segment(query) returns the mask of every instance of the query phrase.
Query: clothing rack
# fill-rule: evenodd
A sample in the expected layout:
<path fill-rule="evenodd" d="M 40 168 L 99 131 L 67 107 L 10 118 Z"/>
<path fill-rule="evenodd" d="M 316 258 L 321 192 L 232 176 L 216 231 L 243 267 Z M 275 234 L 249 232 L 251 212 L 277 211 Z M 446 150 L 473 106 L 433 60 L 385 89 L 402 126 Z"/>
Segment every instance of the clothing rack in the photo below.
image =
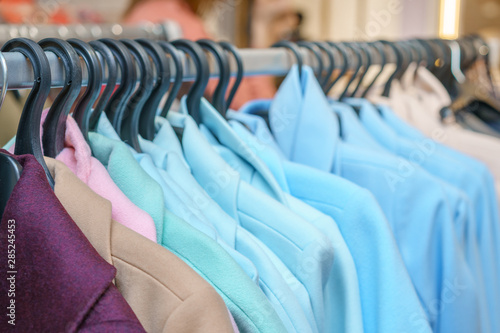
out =
<path fill-rule="evenodd" d="M 266 49 L 240 49 L 239 52 L 242 58 L 244 68 L 246 76 L 268 75 L 283 76 L 287 74 L 290 69 L 295 63 L 295 59 L 292 53 L 284 48 L 270 48 Z M 16 71 L 8 71 L 8 90 L 21 89 L 29 89 L 33 86 L 34 76 L 29 62 L 21 53 L 15 52 L 8 52 L 3 53 L 7 63 L 7 68 L 16 68 Z M 64 82 L 64 74 L 63 63 L 51 52 L 46 52 L 51 68 L 52 84 L 52 88 L 62 87 Z M 182 54 L 184 66 L 184 81 L 194 81 L 196 74 L 196 70 L 193 62 Z M 317 60 L 310 54 L 308 50 L 301 48 L 304 64 L 309 65 L 314 68 L 317 68 Z M 218 73 L 217 66 L 214 59 L 209 55 L 210 68 L 212 77 L 217 77 Z M 83 75 L 83 85 L 87 85 L 87 69 L 82 61 Z M 231 67 L 232 75 L 236 75 L 236 62 L 231 57 Z M 172 80 L 174 80 L 175 68 L 172 61 L 171 69 L 172 71 Z M 342 61 L 336 61 L 337 68 L 340 68 Z M 118 76 L 118 82 L 120 82 L 120 73 Z M 107 82 L 105 77 L 103 83 Z M 100 59 L 101 54 L 97 54 Z"/>
<path fill-rule="evenodd" d="M 269 48 L 265 49 L 240 49 L 239 51 L 244 65 L 245 76 L 270 75 L 279 76 L 283 76 L 287 74 L 296 61 L 292 52 L 285 48 Z M 8 90 L 21 89 L 28 89 L 32 87 L 34 78 L 30 63 L 21 53 L 15 52 L 3 53 L 7 63 L 7 68 L 15 68 L 15 71 L 8 71 Z M 50 63 L 52 78 L 52 88 L 62 87 L 64 82 L 64 74 L 63 63 L 52 52 L 45 52 Z M 184 81 L 194 81 L 196 74 L 196 70 L 193 62 L 182 53 L 184 67 Z M 113 38 L 139 38 L 141 33 L 132 27 L 124 27 L 120 34 L 115 34 Z M 317 68 L 317 60 L 311 52 L 305 48 L 301 47 L 300 48 L 305 65 L 310 65 L 313 69 Z M 211 77 L 218 77 L 218 70 L 215 61 L 210 54 L 209 59 L 211 73 Z M 87 70 L 82 60 L 83 76 L 82 84 L 87 85 Z M 231 75 L 236 75 L 237 64 L 231 56 Z M 340 69 L 343 65 L 341 59 L 335 60 L 335 69 Z M 149 33 L 154 34 L 158 29 L 150 28 L 148 29 L 142 28 L 145 34 Z M 175 67 L 172 61 L 171 68 L 172 73 L 171 80 L 174 81 Z M 387 64 L 391 64 L 395 63 L 395 59 L 389 58 L 385 60 Z M 381 63 L 377 57 L 372 60 L 372 65 Z M 124 34 L 129 32 L 135 34 L 134 37 Z M 351 69 L 354 65 L 354 61 L 350 63 Z M 105 76 L 103 83 L 108 82 Z M 115 25 L 110 25 L 112 31 Z M 120 83 L 120 73 L 117 82 Z M 120 28 L 115 28 L 117 33 Z M 155 36 L 160 38 L 161 34 Z M 149 36 L 141 36 L 146 38 Z M 99 53 L 97 57 L 101 57 Z"/>

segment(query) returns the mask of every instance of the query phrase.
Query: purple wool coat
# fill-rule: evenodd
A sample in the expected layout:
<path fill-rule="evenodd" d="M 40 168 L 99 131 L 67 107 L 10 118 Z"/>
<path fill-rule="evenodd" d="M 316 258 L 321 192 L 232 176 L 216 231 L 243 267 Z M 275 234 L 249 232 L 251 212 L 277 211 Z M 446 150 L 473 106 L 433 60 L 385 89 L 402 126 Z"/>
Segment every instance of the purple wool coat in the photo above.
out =
<path fill-rule="evenodd" d="M 48 184 L 43 169 L 32 155 L 13 156 L 23 167 L 22 174 L 12 193 L 0 223 L 0 332 L 145 332 L 134 313 L 113 283 L 116 269 L 105 261 L 95 250 L 65 210 Z"/>

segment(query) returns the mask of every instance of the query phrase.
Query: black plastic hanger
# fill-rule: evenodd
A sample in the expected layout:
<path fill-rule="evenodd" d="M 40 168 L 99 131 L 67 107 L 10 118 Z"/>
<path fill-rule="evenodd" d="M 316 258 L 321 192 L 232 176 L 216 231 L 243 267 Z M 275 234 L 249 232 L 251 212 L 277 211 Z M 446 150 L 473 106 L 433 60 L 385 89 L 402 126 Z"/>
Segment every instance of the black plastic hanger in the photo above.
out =
<path fill-rule="evenodd" d="M 226 109 L 223 115 L 225 117 L 227 111 L 231 104 L 240 85 L 244 76 L 244 67 L 242 58 L 237 49 L 234 45 L 228 42 L 223 41 L 219 43 L 223 49 L 232 54 L 235 60 L 237 69 L 236 78 L 226 100 Z"/>
<path fill-rule="evenodd" d="M 118 88 L 112 95 L 107 104 L 104 110 L 113 127 L 119 136 L 122 137 L 121 132 L 124 112 L 129 102 L 130 98 L 135 91 L 137 80 L 137 74 L 135 64 L 132 55 L 126 46 L 119 41 L 107 38 L 99 40 L 102 42 L 107 46 L 108 46 L 116 58 L 121 75 L 121 80 Z"/>
<path fill-rule="evenodd" d="M 450 51 L 448 47 L 443 40 L 438 39 L 434 39 L 430 41 L 433 44 L 439 55 L 439 65 L 434 73 L 434 74 L 443 84 L 449 90 L 449 83 L 453 80 L 451 72 L 451 55 Z"/>
<path fill-rule="evenodd" d="M 120 41 L 129 49 L 135 60 L 139 68 L 140 79 L 140 83 L 137 89 L 134 93 L 126 107 L 123 117 L 121 136 L 122 140 L 132 146 L 137 152 L 141 152 L 139 141 L 139 125 L 141 112 L 147 100 L 150 96 L 154 87 L 154 76 L 153 67 L 148 55 L 144 48 L 137 42 L 129 39 L 124 39 Z"/>
<path fill-rule="evenodd" d="M 54 189 L 54 181 L 48 169 L 43 157 L 40 136 L 40 130 L 41 118 L 45 102 L 50 92 L 51 84 L 51 74 L 49 62 L 43 50 L 37 43 L 25 38 L 16 38 L 6 42 L 1 49 L 2 52 L 19 52 L 29 59 L 33 68 L 34 76 L 33 86 L 24 106 L 17 131 L 14 155 L 33 154 L 43 168 L 46 174 L 49 183 Z"/>
<path fill-rule="evenodd" d="M 482 47 L 476 44 L 475 44 L 474 40 L 470 38 L 465 38 L 461 40 L 458 40 L 459 44 L 464 48 L 464 52 L 465 56 L 463 57 L 463 61 L 462 65 L 464 70 L 468 69 L 471 66 L 481 57 L 487 62 L 488 56 L 487 57 L 488 51 L 485 56 L 480 56 L 478 48 Z"/>
<path fill-rule="evenodd" d="M 415 40 L 408 40 L 407 42 L 409 46 L 413 49 L 416 54 L 417 55 L 415 60 L 417 64 L 418 67 L 425 65 L 427 62 L 427 54 L 425 49 L 423 45 L 419 43 Z"/>
<path fill-rule="evenodd" d="M 366 94 L 367 95 L 383 72 L 387 63 L 387 59 L 384 46 L 381 42 L 377 41 L 370 44 L 376 51 L 377 54 L 380 58 L 380 69 L 373 79 L 367 86 L 367 87 L 363 93 L 361 98 L 366 98 Z"/>
<path fill-rule="evenodd" d="M 367 43 L 358 43 L 358 45 L 361 49 L 365 56 L 364 59 L 365 60 L 362 65 L 363 65 L 363 71 L 361 75 L 355 88 L 351 94 L 351 97 L 355 97 L 361 86 L 363 82 L 363 81 L 367 74 L 373 62 L 372 57 L 370 50 L 371 48 L 369 44 Z"/>
<path fill-rule="evenodd" d="M 463 63 L 462 65 L 464 70 L 466 70 L 471 66 L 476 63 L 477 60 L 480 59 L 484 60 L 489 76 L 489 49 L 488 45 L 483 42 L 480 38 L 476 39 L 474 36 L 470 36 L 465 38 L 458 41 L 460 45 L 464 48 L 464 52 Z"/>
<path fill-rule="evenodd" d="M 381 41 L 384 45 L 388 46 L 393 52 L 394 55 L 396 59 L 396 68 L 389 78 L 385 85 L 382 95 L 382 96 L 387 97 L 389 97 L 391 86 L 393 81 L 396 76 L 403 68 L 403 66 L 404 62 L 403 57 L 399 49 L 393 43 L 386 41 Z"/>
<path fill-rule="evenodd" d="M 296 43 L 298 46 L 303 47 L 307 49 L 312 52 L 312 53 L 315 57 L 318 64 L 318 65 L 315 71 L 314 70 L 317 79 L 320 84 L 321 85 L 324 80 L 323 76 L 324 64 L 323 58 L 321 52 L 321 51 L 318 46 L 310 42 L 304 41 L 300 41 Z"/>
<path fill-rule="evenodd" d="M 12 156 L 0 152 L 0 220 L 1 220 L 8 201 L 14 188 L 21 176 L 22 168 L 18 162 Z M 8 87 L 7 75 L 8 67 L 4 55 L 0 51 L 0 64 L 2 72 L 2 90 L 0 102 L 0 111 L 4 101 Z"/>
<path fill-rule="evenodd" d="M 416 64 L 414 74 L 413 72 L 413 77 L 417 77 L 416 76 L 420 67 L 425 67 L 428 62 L 427 56 L 427 52 L 423 45 L 417 41 L 415 40 L 408 40 L 407 42 L 410 48 L 414 51 L 415 55 L 415 59 L 414 59 Z"/>
<path fill-rule="evenodd" d="M 43 126 L 42 142 L 45 156 L 54 158 L 64 149 L 66 123 L 67 117 L 80 93 L 82 86 L 82 70 L 80 64 L 80 59 L 77 53 L 69 43 L 63 40 L 55 38 L 47 38 L 40 41 L 39 44 L 43 50 L 52 52 L 58 56 L 63 62 L 65 73 L 64 87 L 58 95 L 50 108 Z"/>
<path fill-rule="evenodd" d="M 403 60 L 403 63 L 401 67 L 397 72 L 394 78 L 398 80 L 401 80 L 406 71 L 409 66 L 414 60 L 414 56 L 411 49 L 408 46 L 408 45 L 403 42 L 396 42 L 392 44 L 399 50 Z"/>
<path fill-rule="evenodd" d="M 347 85 L 342 93 L 339 98 L 339 100 L 343 100 L 347 95 L 350 85 L 354 82 L 357 77 L 360 70 L 363 65 L 363 54 L 359 47 L 358 48 L 358 43 L 353 42 L 351 43 L 343 43 L 346 47 L 352 51 L 356 59 L 356 64 L 353 71 L 352 75 L 347 84 Z"/>
<path fill-rule="evenodd" d="M 342 59 L 342 67 L 341 71 L 337 77 L 327 86 L 326 91 L 325 93 L 328 94 L 335 85 L 346 73 L 350 66 L 349 58 L 346 50 L 344 46 L 344 45 L 339 44 L 332 42 L 327 42 L 329 46 L 336 50 L 340 55 Z"/>
<path fill-rule="evenodd" d="M 87 67 L 87 73 L 88 81 L 86 89 L 76 106 L 73 113 L 73 117 L 76 121 L 86 141 L 88 141 L 89 123 L 93 105 L 97 100 L 99 96 L 102 84 L 102 68 L 96 53 L 90 45 L 78 39 L 69 39 L 68 42 L 83 59 Z"/>
<path fill-rule="evenodd" d="M 165 52 L 170 55 L 174 64 L 175 72 L 174 82 L 172 86 L 169 91 L 168 96 L 162 111 L 160 115 L 165 118 L 179 92 L 183 82 L 183 75 L 184 75 L 182 59 L 180 54 L 178 50 L 171 44 L 167 42 L 163 41 L 159 41 L 158 44 L 163 50 Z"/>
<path fill-rule="evenodd" d="M 89 131 L 96 131 L 99 120 L 101 114 L 104 110 L 110 99 L 113 93 L 116 86 L 117 80 L 118 70 L 116 60 L 114 55 L 110 48 L 103 43 L 99 41 L 92 41 L 89 43 L 93 48 L 94 50 L 101 55 L 103 62 L 101 68 L 103 69 L 107 68 L 107 77 L 106 86 L 100 97 L 90 117 L 89 126 Z"/>
<path fill-rule="evenodd" d="M 139 132 L 142 137 L 148 140 L 153 140 L 155 135 L 155 118 L 158 113 L 158 109 L 162 99 L 168 92 L 170 85 L 170 64 L 166 55 L 162 48 L 155 42 L 145 39 L 139 39 L 135 40 L 140 44 L 152 59 L 156 69 L 156 77 L 155 84 L 150 96 L 147 100 L 143 107 L 139 117 Z"/>
<path fill-rule="evenodd" d="M 437 57 L 433 48 L 426 40 L 422 39 L 416 39 L 415 41 L 421 45 L 425 51 L 426 55 L 425 56 L 425 66 L 431 73 L 435 70 Z"/>
<path fill-rule="evenodd" d="M 301 80 L 302 76 L 302 69 L 304 61 L 303 60 L 302 54 L 300 49 L 296 44 L 289 41 L 283 40 L 272 45 L 272 47 L 281 47 L 289 49 L 294 54 L 299 73 L 299 77 Z"/>
<path fill-rule="evenodd" d="M 438 77 L 440 72 L 443 70 L 445 63 L 444 59 L 445 55 L 443 50 L 435 41 L 431 40 L 426 40 L 426 42 L 431 48 L 435 56 L 434 66 L 432 68 L 432 72 L 434 76 Z"/>
<path fill-rule="evenodd" d="M 318 42 L 313 42 L 321 51 L 327 55 L 328 61 L 328 66 L 325 71 L 325 75 L 320 83 L 322 89 L 326 94 L 326 90 L 330 82 L 330 80 L 332 76 L 335 69 L 335 59 L 334 54 L 330 47 L 326 42 L 320 42 L 322 41 Z"/>
<path fill-rule="evenodd" d="M 195 65 L 196 69 L 196 78 L 192 86 L 187 95 L 186 103 L 188 112 L 197 124 L 201 124 L 201 116 L 200 112 L 201 100 L 207 87 L 210 75 L 210 70 L 208 60 L 201 46 L 192 41 L 183 39 L 179 39 L 172 42 L 173 45 L 178 49 L 188 54 L 189 54 Z"/>
<path fill-rule="evenodd" d="M 229 83 L 231 73 L 229 61 L 226 53 L 222 47 L 217 43 L 211 40 L 201 39 L 196 42 L 204 49 L 210 52 L 214 56 L 218 66 L 219 72 L 219 80 L 211 100 L 212 104 L 219 113 L 225 117 L 226 103 L 225 98 Z"/>

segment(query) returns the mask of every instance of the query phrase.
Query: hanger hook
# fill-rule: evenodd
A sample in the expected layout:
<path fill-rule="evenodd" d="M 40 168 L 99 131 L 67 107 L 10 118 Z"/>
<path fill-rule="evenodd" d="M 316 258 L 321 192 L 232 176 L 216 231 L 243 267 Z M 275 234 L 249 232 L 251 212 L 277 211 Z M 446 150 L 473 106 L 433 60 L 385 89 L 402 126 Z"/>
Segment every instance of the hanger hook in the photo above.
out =
<path fill-rule="evenodd" d="M 93 104 L 95 103 L 99 96 L 102 84 L 102 72 L 101 65 L 94 49 L 88 44 L 78 39 L 69 39 L 68 42 L 83 59 L 87 67 L 87 71 L 88 83 L 85 92 L 78 102 L 73 113 L 73 116 L 86 140 L 88 141 L 89 122 L 92 111 Z"/>
<path fill-rule="evenodd" d="M 328 66 L 326 70 L 326 72 L 323 79 L 320 83 L 323 91 L 326 93 L 326 89 L 332 76 L 335 69 L 335 60 L 334 53 L 326 42 L 318 41 L 320 42 L 313 42 L 321 51 L 327 55 L 328 61 Z"/>
<path fill-rule="evenodd" d="M 219 42 L 223 49 L 232 54 L 234 58 L 236 63 L 237 69 L 236 79 L 232 87 L 226 100 L 226 113 L 229 108 L 242 81 L 244 74 L 244 67 L 242 58 L 238 50 L 234 45 L 230 43 L 225 41 Z"/>
<path fill-rule="evenodd" d="M 198 125 L 201 123 L 201 116 L 200 112 L 201 100 L 207 87 L 210 76 L 210 70 L 208 60 L 203 50 L 199 45 L 192 41 L 184 39 L 180 39 L 172 42 L 175 47 L 184 52 L 189 54 L 195 65 L 196 69 L 196 78 L 191 88 L 188 93 L 186 102 L 188 111 L 189 113 Z"/>
<path fill-rule="evenodd" d="M 354 42 L 352 43 L 347 43 L 345 42 L 341 44 L 343 44 L 353 52 L 356 58 L 356 64 L 354 70 L 350 79 L 347 84 L 347 85 L 342 93 L 339 98 L 339 100 L 341 100 L 346 97 L 349 88 L 356 78 L 360 70 L 363 65 L 363 57 L 361 52 L 360 49 L 357 49 L 358 45 L 359 44 Z"/>
<path fill-rule="evenodd" d="M 396 68 L 389 78 L 384 88 L 384 90 L 382 96 L 387 97 L 389 96 L 392 83 L 392 82 L 403 65 L 403 57 L 399 50 L 393 43 L 383 40 L 382 43 L 387 46 L 392 50 L 394 55 L 396 59 Z"/>
<path fill-rule="evenodd" d="M 121 138 L 130 145 L 138 152 L 142 153 L 139 142 L 139 125 L 141 112 L 154 87 L 154 80 L 152 64 L 148 55 L 142 46 L 135 41 L 127 39 L 122 39 L 121 41 L 128 49 L 134 58 L 139 70 L 138 71 L 140 82 L 138 87 L 131 97 L 129 102 L 128 102 L 124 112 L 122 125 Z"/>
<path fill-rule="evenodd" d="M 296 63 L 298 67 L 299 74 L 299 78 L 303 77 L 302 76 L 302 71 L 303 63 L 304 63 L 302 54 L 300 49 L 296 44 L 286 40 L 282 40 L 272 45 L 272 47 L 281 47 L 289 49 L 294 55 L 296 59 Z"/>
<path fill-rule="evenodd" d="M 327 42 L 329 46 L 330 46 L 339 52 L 342 58 L 343 63 L 341 72 L 339 74 L 327 87 L 325 93 L 328 94 L 329 92 L 335 85 L 346 73 L 350 66 L 349 59 L 347 52 L 342 44 L 338 44 L 333 42 Z"/>
<path fill-rule="evenodd" d="M 152 59 L 156 69 L 156 83 L 152 92 L 140 114 L 139 127 L 139 132 L 144 139 L 149 140 L 153 140 L 155 135 L 155 118 L 158 112 L 158 108 L 163 97 L 167 94 L 170 87 L 170 64 L 166 55 L 161 47 L 155 42 L 145 39 L 139 39 L 135 40 L 140 44 Z"/>
<path fill-rule="evenodd" d="M 44 123 L 43 128 L 42 142 L 45 155 L 54 158 L 64 149 L 66 125 L 67 117 L 79 95 L 82 87 L 82 69 L 80 63 L 80 59 L 76 51 L 68 42 L 61 39 L 53 38 L 47 38 L 40 41 L 39 44 L 43 50 L 52 52 L 62 60 L 65 71 L 65 78 L 64 87 L 58 95 L 50 108 Z"/>
<path fill-rule="evenodd" d="M 424 62 L 425 60 L 425 66 L 428 70 L 432 72 L 434 69 L 436 57 L 434 51 L 432 47 L 426 40 L 420 39 L 416 39 L 415 41 L 420 45 L 422 46 L 425 51 Z"/>
<path fill-rule="evenodd" d="M 358 43 L 358 45 L 365 56 L 366 62 L 367 63 L 363 62 L 363 66 L 364 68 L 363 72 L 360 76 L 358 83 L 355 88 L 351 95 L 351 97 L 355 97 L 361 86 L 365 77 L 366 77 L 368 71 L 372 64 L 372 56 L 370 51 L 371 49 L 370 45 L 367 43 Z"/>
<path fill-rule="evenodd" d="M 304 41 L 300 41 L 296 43 L 298 46 L 303 47 L 307 49 L 311 52 L 312 52 L 316 59 L 318 63 L 318 65 L 315 72 L 317 73 L 316 75 L 317 79 L 320 84 L 321 85 L 324 80 L 323 78 L 323 74 L 324 64 L 322 55 L 320 50 L 319 47 L 311 42 Z"/>
<path fill-rule="evenodd" d="M 380 68 L 379 72 L 378 72 L 362 94 L 362 98 L 365 98 L 368 93 L 374 85 L 383 72 L 387 63 L 387 60 L 385 51 L 384 46 L 380 41 L 375 41 L 377 42 L 372 42 L 370 45 L 376 50 L 380 58 Z"/>
<path fill-rule="evenodd" d="M 91 41 L 89 43 L 97 53 L 98 53 L 102 56 L 102 60 L 101 67 L 103 71 L 107 68 L 107 77 L 106 86 L 99 99 L 90 117 L 89 124 L 89 131 L 95 131 L 101 115 L 110 99 L 113 93 L 117 83 L 117 78 L 118 70 L 116 60 L 113 53 L 107 45 L 100 41 Z"/>
<path fill-rule="evenodd" d="M 131 53 L 124 44 L 119 41 L 108 38 L 99 40 L 109 47 L 117 61 L 118 67 L 121 73 L 121 81 L 116 91 L 114 92 L 106 105 L 105 110 L 107 116 L 117 134 L 121 137 L 121 133 L 124 113 L 128 103 L 136 88 L 136 84 L 138 75 Z"/>
<path fill-rule="evenodd" d="M 228 86 L 229 85 L 230 75 L 231 74 L 229 62 L 227 55 L 223 48 L 217 43 L 211 40 L 205 39 L 201 39 L 196 42 L 204 49 L 207 50 L 214 55 L 216 61 L 219 69 L 219 81 L 213 94 L 212 101 L 212 105 L 218 110 L 221 115 L 225 118 L 225 111 L 227 108 L 225 102 L 225 97 Z"/>
<path fill-rule="evenodd" d="M 34 81 L 33 86 L 23 109 L 17 132 L 15 146 L 15 155 L 33 154 L 43 168 L 47 177 L 49 183 L 54 189 L 54 181 L 43 158 L 42 147 L 40 137 L 40 128 L 41 118 L 45 102 L 50 92 L 51 84 L 51 74 L 49 62 L 42 48 L 35 42 L 25 38 L 16 38 L 6 42 L 1 49 L 2 52 L 19 52 L 29 59 L 33 69 L 34 77 Z"/>
<path fill-rule="evenodd" d="M 180 53 L 173 45 L 168 42 L 164 41 L 159 41 L 158 44 L 162 47 L 163 51 L 170 55 L 174 64 L 175 70 L 175 74 L 174 83 L 169 93 L 166 101 L 162 111 L 160 115 L 165 118 L 179 92 L 183 82 L 184 74 L 182 60 Z"/>

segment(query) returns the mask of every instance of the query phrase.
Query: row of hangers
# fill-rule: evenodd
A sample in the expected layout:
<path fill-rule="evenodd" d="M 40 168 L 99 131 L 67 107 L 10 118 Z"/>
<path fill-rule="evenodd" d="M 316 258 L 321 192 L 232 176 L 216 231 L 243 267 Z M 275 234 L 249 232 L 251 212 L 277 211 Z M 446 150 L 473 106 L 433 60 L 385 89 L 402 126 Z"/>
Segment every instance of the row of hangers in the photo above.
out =
<path fill-rule="evenodd" d="M 210 68 L 206 52 L 213 54 L 219 70 L 217 86 L 211 98 L 212 104 L 224 117 L 245 74 L 243 61 L 236 47 L 226 42 L 177 40 L 170 42 L 143 39 L 131 40 L 101 39 L 87 43 L 77 39 L 64 40 L 55 38 L 46 38 L 38 43 L 24 38 L 17 38 L 9 41 L 2 47 L 1 52 L 20 52 L 30 60 L 34 74 L 33 87 L 24 106 L 17 133 L 15 149 L 15 155 L 33 154 L 44 169 L 51 187 L 54 182 L 43 160 L 42 147 L 45 156 L 55 158 L 64 147 L 65 119 L 71 112 L 86 139 L 90 130 L 95 131 L 101 113 L 105 112 L 120 137 L 140 153 L 138 134 L 151 141 L 155 136 L 154 120 L 164 96 L 168 97 L 159 115 L 166 117 L 184 81 L 182 52 L 191 58 L 196 68 L 196 77 L 187 95 L 187 107 L 190 114 L 197 123 L 201 122 L 199 108 L 210 78 Z M 326 95 L 350 69 L 352 74 L 340 98 L 357 95 L 364 86 L 363 98 L 373 86 L 391 59 L 395 59 L 396 68 L 385 84 L 383 95 L 388 96 L 392 81 L 401 77 L 410 63 L 414 62 L 426 67 L 443 82 L 448 82 L 457 72 L 452 66 L 452 53 L 446 42 L 438 39 L 428 40 L 417 39 L 403 42 L 378 41 L 374 42 L 305 42 L 294 43 L 282 40 L 272 47 L 284 47 L 293 52 L 299 72 L 305 62 L 300 47 L 312 53 L 317 63 L 315 74 Z M 50 108 L 43 126 L 43 134 L 40 141 L 40 126 L 43 108 L 51 90 L 51 70 L 45 51 L 53 52 L 62 60 L 65 76 L 65 84 Z M 0 153 L 0 216 L 22 171 L 20 165 L 11 157 Z M 477 36 L 457 40 L 460 50 L 460 70 L 472 64 L 479 55 L 478 44 L 485 45 Z M 362 83 L 376 56 L 381 69 L 368 85 Z M 6 93 L 8 70 L 4 56 L 0 52 L 0 60 L 3 76 L 2 103 Z M 80 56 L 84 61 L 88 74 L 88 83 L 83 95 L 78 99 L 82 86 L 82 70 Z M 237 66 L 235 82 L 228 92 L 231 74 L 230 55 L 234 58 Z M 174 80 L 171 85 L 171 72 L 169 56 L 175 68 Z M 97 53 L 106 64 L 107 72 L 103 74 L 103 67 Z M 101 92 L 104 77 L 108 78 L 105 89 Z M 121 73 L 121 81 L 117 88 L 118 73 Z M 357 84 L 350 90 L 357 78 Z"/>

